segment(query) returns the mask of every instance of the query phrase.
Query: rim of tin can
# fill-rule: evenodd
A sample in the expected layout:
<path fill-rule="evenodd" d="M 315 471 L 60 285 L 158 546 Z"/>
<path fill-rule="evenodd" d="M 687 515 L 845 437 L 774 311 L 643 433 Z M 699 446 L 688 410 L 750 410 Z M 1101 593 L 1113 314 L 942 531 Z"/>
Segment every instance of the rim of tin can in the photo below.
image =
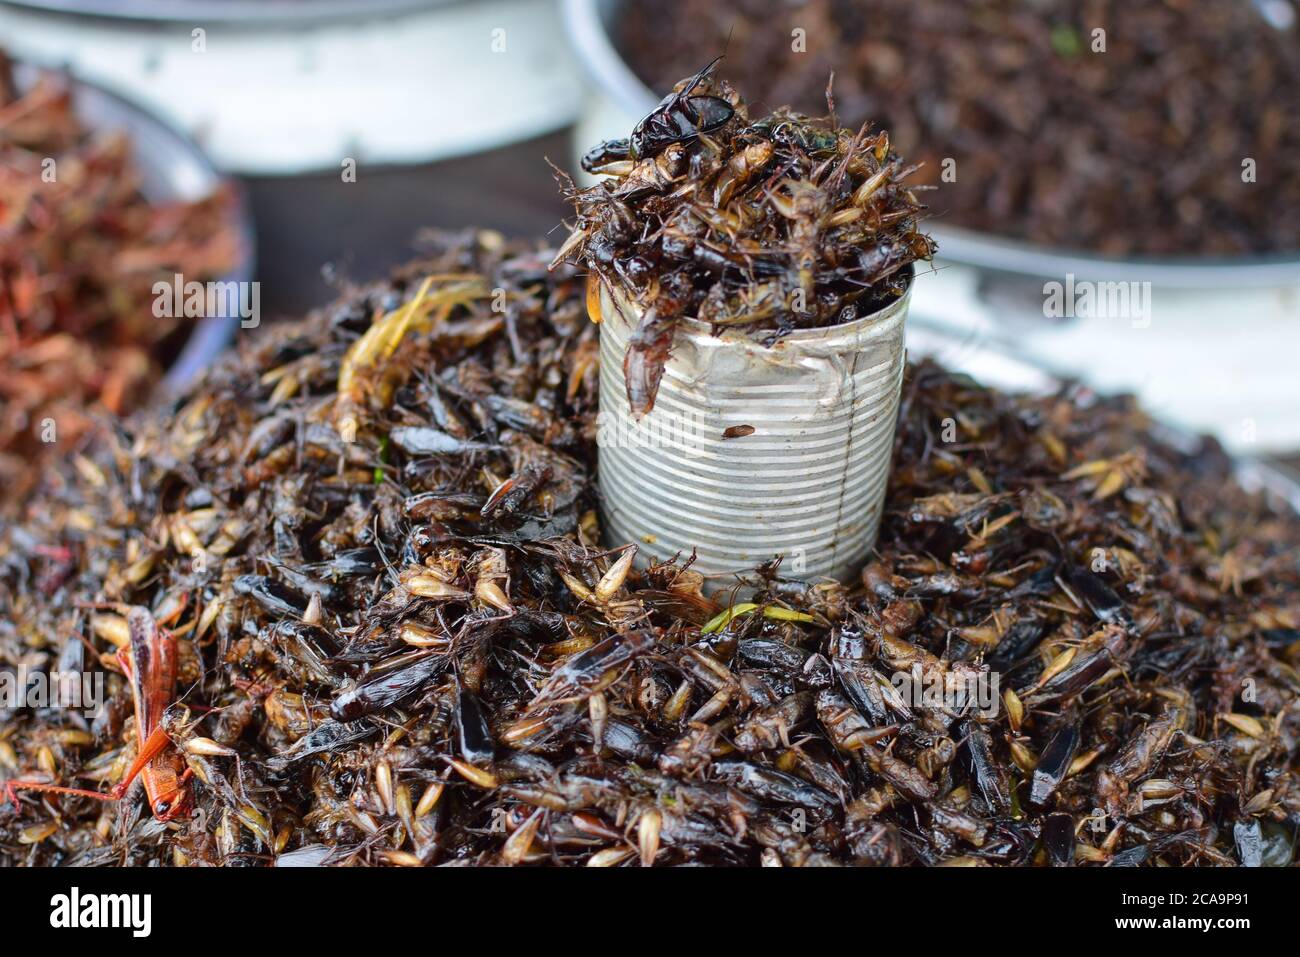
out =
<path fill-rule="evenodd" d="M 1159 287 L 1198 289 L 1289 287 L 1300 283 L 1300 251 L 1228 258 L 1191 256 L 1115 258 L 1084 250 L 1038 244 L 1008 236 L 930 222 L 927 227 L 940 246 L 938 258 L 998 274 L 1055 280 L 1068 273 L 1094 281 L 1148 281 Z M 659 101 L 659 96 L 632 70 L 613 42 L 606 24 L 616 17 L 622 0 L 562 0 L 565 25 L 582 65 L 598 90 L 630 115 L 645 116 Z"/>
<path fill-rule="evenodd" d="M 758 348 L 771 349 L 783 341 L 810 342 L 842 335 L 852 335 L 864 330 L 866 326 L 881 325 L 900 310 L 906 309 L 916 278 L 915 263 L 909 263 L 904 269 L 906 284 L 905 291 L 894 300 L 867 314 L 846 322 L 808 327 L 801 327 L 781 334 L 769 346 L 745 331 L 743 326 L 718 326 L 693 316 L 682 316 L 677 319 L 679 325 L 691 331 L 721 341 L 747 343 Z M 626 293 L 602 281 L 601 286 L 617 309 L 620 305 L 620 300 L 637 314 L 644 308 L 628 299 Z"/>

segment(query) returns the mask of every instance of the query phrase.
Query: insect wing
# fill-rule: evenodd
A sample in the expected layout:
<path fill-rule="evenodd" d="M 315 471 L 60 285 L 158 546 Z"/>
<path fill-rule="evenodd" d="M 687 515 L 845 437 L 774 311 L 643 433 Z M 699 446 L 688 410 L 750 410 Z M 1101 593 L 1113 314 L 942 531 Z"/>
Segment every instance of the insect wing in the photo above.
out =
<path fill-rule="evenodd" d="M 160 724 L 162 716 L 174 693 L 177 669 L 175 641 L 165 630 L 159 627 L 148 610 L 138 606 L 132 608 L 128 616 L 130 662 L 124 669 L 131 683 L 135 707 L 138 740 L 143 743 Z"/>

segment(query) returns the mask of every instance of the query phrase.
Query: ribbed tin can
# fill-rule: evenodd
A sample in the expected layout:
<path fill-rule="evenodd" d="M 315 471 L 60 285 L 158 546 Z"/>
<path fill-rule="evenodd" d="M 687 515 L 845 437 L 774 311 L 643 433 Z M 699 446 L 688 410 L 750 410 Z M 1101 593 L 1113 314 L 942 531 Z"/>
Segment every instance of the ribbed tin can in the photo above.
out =
<path fill-rule="evenodd" d="M 880 311 L 843 325 L 792 332 L 767 347 L 735 329 L 713 336 L 708 325 L 689 319 L 679 322 L 653 410 L 637 422 L 630 414 L 622 367 L 628 338 L 639 313 L 629 302 L 613 300 L 601 284 L 599 476 L 604 533 L 609 544 L 637 543 L 642 560 L 696 556 L 695 567 L 714 588 L 779 555 L 783 578 L 847 580 L 857 573 L 877 535 L 888 474 L 904 367 L 904 327 L 911 291 Z"/>

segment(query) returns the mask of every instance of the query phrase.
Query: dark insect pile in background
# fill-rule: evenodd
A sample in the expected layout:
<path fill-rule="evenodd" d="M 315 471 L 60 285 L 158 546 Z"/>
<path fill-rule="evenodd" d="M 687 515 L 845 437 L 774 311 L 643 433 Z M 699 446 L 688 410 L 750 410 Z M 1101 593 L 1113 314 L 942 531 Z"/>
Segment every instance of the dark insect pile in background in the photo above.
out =
<path fill-rule="evenodd" d="M 562 173 L 560 182 L 578 217 L 556 259 L 583 263 L 610 291 L 617 307 L 636 309 L 624 367 L 629 406 L 636 417 L 651 411 L 680 318 L 695 318 L 719 328 L 738 328 L 766 343 L 794 329 L 850 322 L 887 305 L 905 292 L 915 260 L 931 258 L 935 244 L 916 229 L 921 203 L 904 181 L 913 171 L 891 148 L 888 132 L 840 126 L 832 120 L 813 120 L 784 109 L 755 121 L 731 84 L 713 77 L 711 64 L 683 81 L 625 139 L 603 142 L 583 157 L 584 170 L 608 177 L 594 186 L 580 190 Z M 599 289 L 592 285 L 590 310 L 599 311 Z"/>
<path fill-rule="evenodd" d="M 935 220 L 1057 247 L 1087 249 L 1114 256 L 1237 255 L 1300 249 L 1300 48 L 1292 5 L 1210 0 L 1072 0 L 949 2 L 942 0 L 739 0 L 723 5 L 707 0 L 629 0 L 616 37 L 625 56 L 650 87 L 658 90 L 725 48 L 742 54 L 728 57 L 728 74 L 754 104 L 788 104 L 820 113 L 830 71 L 840 118 L 851 124 L 871 118 L 890 130 L 898 147 L 922 167 L 914 181 L 939 187 L 928 200 Z"/>
<path fill-rule="evenodd" d="M 42 671 L 107 670 L 107 700 L 92 713 L 36 706 L 0 712 L 0 777 L 108 790 L 120 781 L 136 747 L 130 688 L 112 668 L 142 605 L 175 636 L 176 700 L 159 719 L 191 774 L 192 811 L 160 822 L 134 791 L 117 804 L 26 790 L 0 812 L 0 864 L 773 864 L 1220 865 L 1290 863 L 1300 811 L 1295 765 L 1300 727 L 1300 520 L 1237 487 L 1221 451 L 1178 447 L 1130 401 L 1067 386 L 1049 397 L 1009 397 L 927 363 L 912 368 L 904 387 L 892 477 L 877 553 L 853 583 L 798 583 L 773 566 L 755 571 L 753 593 L 704 593 L 688 559 L 638 570 L 631 549 L 600 546 L 594 487 L 598 331 L 586 318 L 583 276 L 546 266 L 554 253 L 478 233 L 297 323 L 261 330 L 178 404 L 135 417 L 46 481 L 21 522 L 0 528 L 0 663 Z"/>

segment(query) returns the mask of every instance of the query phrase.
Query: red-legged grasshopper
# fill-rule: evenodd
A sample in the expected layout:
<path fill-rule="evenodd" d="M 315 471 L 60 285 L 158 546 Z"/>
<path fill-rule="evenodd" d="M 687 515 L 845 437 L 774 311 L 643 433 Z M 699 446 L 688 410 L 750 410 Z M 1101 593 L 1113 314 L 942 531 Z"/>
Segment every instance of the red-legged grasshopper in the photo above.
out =
<path fill-rule="evenodd" d="M 4 782 L 4 791 L 17 810 L 19 805 L 17 791 L 25 790 L 87 797 L 105 801 L 116 801 L 124 797 L 138 775 L 142 780 L 152 812 L 159 821 L 167 822 L 186 815 L 190 806 L 189 782 L 192 775 L 162 726 L 163 713 L 174 699 L 177 675 L 177 652 L 175 638 L 164 628 L 160 627 L 147 609 L 133 605 L 128 614 L 129 644 L 116 654 L 117 664 L 132 686 L 139 753 L 120 783 L 107 792 L 61 786 L 19 779 Z"/>

